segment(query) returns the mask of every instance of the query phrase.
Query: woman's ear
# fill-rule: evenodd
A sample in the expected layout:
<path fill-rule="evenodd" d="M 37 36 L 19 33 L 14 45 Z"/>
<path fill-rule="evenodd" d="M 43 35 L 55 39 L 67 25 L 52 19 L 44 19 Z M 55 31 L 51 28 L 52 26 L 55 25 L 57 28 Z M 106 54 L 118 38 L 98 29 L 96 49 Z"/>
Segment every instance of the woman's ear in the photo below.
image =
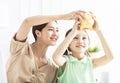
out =
<path fill-rule="evenodd" d="M 41 31 L 37 30 L 36 29 L 35 33 L 37 37 L 41 37 Z"/>

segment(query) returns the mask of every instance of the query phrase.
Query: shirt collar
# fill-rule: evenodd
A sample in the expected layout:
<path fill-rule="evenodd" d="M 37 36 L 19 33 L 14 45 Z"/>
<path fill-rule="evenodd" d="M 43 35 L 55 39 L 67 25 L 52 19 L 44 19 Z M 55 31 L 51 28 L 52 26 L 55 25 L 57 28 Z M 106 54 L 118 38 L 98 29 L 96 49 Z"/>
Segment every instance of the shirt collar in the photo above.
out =
<path fill-rule="evenodd" d="M 70 61 L 71 62 L 77 62 L 86 63 L 87 61 L 87 57 L 86 55 L 83 59 L 79 60 L 71 55 L 69 55 Z"/>

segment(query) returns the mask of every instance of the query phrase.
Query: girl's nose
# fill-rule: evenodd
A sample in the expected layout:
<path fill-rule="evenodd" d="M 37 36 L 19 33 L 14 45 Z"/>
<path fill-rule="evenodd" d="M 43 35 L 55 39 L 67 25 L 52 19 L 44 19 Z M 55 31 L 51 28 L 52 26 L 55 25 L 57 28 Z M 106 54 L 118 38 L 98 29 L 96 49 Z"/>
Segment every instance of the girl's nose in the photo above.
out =
<path fill-rule="evenodd" d="M 79 43 L 82 43 L 83 41 L 82 37 L 81 39 L 80 37 L 78 40 Z"/>

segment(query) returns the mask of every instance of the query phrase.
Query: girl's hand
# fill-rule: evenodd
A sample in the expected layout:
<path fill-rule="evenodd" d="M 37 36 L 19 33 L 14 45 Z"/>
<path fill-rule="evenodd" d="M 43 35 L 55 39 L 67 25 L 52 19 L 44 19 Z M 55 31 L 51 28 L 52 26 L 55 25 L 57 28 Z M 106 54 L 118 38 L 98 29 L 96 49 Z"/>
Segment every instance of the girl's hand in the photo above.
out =
<path fill-rule="evenodd" d="M 75 21 L 75 22 L 72 29 L 72 33 L 77 35 L 80 31 L 80 26 L 79 28 L 80 24 L 81 21 L 78 21 L 78 17 Z"/>
<path fill-rule="evenodd" d="M 98 31 L 99 29 L 99 25 L 97 20 L 93 13 L 90 12 L 94 21 L 93 28 L 93 30 Z"/>

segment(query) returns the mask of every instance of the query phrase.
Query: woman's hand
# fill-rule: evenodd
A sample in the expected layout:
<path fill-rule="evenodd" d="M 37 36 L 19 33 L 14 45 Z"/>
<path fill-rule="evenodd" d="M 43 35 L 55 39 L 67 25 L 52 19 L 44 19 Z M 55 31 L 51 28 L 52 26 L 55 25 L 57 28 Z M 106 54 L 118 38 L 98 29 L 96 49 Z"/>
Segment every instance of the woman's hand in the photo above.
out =
<path fill-rule="evenodd" d="M 80 20 L 82 15 L 84 15 L 82 14 L 87 12 L 80 10 L 77 11 L 74 11 L 67 14 L 63 15 L 63 19 L 66 20 L 76 20 L 76 19 Z"/>

